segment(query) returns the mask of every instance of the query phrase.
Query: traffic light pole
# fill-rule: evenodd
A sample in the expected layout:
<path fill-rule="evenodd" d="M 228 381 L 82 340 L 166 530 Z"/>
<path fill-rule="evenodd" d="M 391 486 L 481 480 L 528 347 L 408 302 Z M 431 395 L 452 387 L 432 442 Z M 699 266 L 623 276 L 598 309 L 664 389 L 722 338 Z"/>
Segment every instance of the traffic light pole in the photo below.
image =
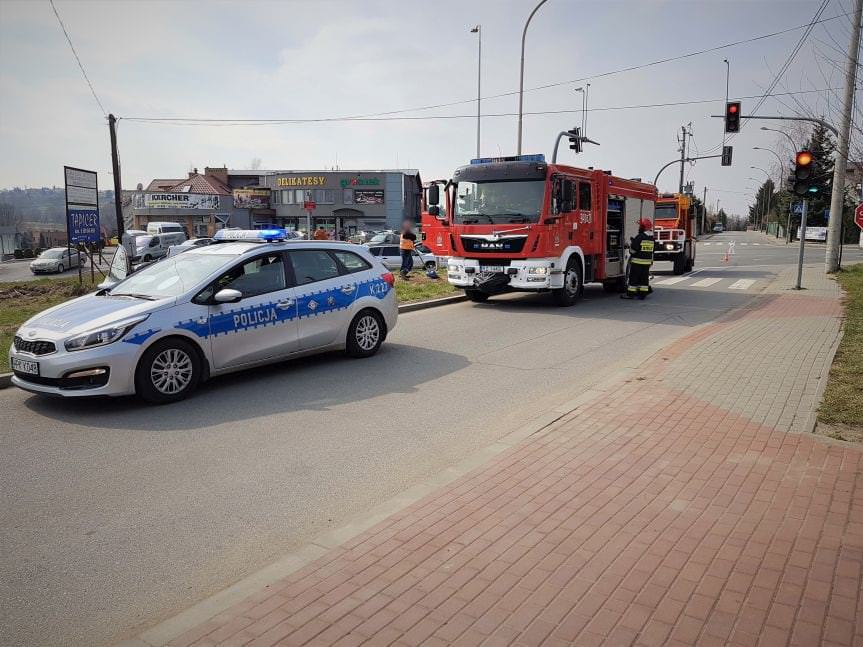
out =
<path fill-rule="evenodd" d="M 702 156 L 672 160 L 660 168 L 654 179 L 653 184 L 655 187 L 661 174 L 669 167 L 675 164 L 681 164 L 681 166 L 686 162 L 690 162 L 698 160 L 717 158 L 721 158 L 723 155 L 711 155 L 707 156 Z"/>
<path fill-rule="evenodd" d="M 807 222 L 808 200 L 804 199 L 802 202 L 801 219 L 800 233 L 798 267 L 795 289 L 799 290 L 803 289 L 801 285 L 804 255 L 806 228 Z"/>

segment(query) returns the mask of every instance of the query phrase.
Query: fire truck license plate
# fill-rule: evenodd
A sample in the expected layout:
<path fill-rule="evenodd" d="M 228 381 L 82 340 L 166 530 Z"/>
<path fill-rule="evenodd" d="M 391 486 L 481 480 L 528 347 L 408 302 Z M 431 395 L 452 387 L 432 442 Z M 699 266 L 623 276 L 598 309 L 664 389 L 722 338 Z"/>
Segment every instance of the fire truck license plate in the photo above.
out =
<path fill-rule="evenodd" d="M 497 265 L 483 265 L 479 267 L 481 272 L 488 272 L 501 273 L 505 272 L 506 267 Z"/>

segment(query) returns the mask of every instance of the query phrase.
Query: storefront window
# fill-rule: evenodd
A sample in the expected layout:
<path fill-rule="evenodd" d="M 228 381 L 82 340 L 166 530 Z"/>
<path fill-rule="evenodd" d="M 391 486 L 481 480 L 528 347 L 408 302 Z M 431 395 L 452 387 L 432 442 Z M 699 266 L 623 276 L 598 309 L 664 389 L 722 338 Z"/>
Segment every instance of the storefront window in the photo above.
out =
<path fill-rule="evenodd" d="M 314 191 L 314 198 L 316 203 L 321 204 L 335 204 L 335 191 L 331 189 L 318 189 Z"/>
<path fill-rule="evenodd" d="M 347 189 L 343 189 L 343 204 L 353 204 L 353 190 L 349 188 L 345 188 Z"/>
<path fill-rule="evenodd" d="M 280 190 L 282 200 L 282 204 L 294 204 L 294 190 Z"/>
<path fill-rule="evenodd" d="M 277 205 L 281 203 L 281 192 L 279 191 L 273 191 L 272 194 L 272 204 Z"/>

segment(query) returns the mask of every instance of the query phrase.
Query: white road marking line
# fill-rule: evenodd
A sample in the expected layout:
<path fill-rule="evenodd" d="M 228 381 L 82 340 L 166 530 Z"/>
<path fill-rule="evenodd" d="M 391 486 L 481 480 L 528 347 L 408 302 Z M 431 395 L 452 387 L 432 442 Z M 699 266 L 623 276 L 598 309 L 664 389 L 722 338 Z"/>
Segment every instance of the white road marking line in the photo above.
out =
<path fill-rule="evenodd" d="M 741 244 L 740 242 L 741 246 L 746 246 L 750 243 L 743 242 Z"/>
<path fill-rule="evenodd" d="M 759 243 L 753 243 L 754 246 L 758 246 L 761 244 Z"/>
<path fill-rule="evenodd" d="M 756 281 L 753 279 L 742 279 L 735 282 L 729 286 L 729 289 L 745 290 L 752 286 Z"/>
<path fill-rule="evenodd" d="M 704 242 L 703 245 L 708 246 L 712 244 L 711 242 Z"/>
<path fill-rule="evenodd" d="M 677 277 L 665 279 L 657 282 L 656 285 L 672 285 L 681 282 L 691 277 L 687 276 L 680 276 L 682 277 Z"/>
<path fill-rule="evenodd" d="M 706 278 L 692 284 L 691 287 L 707 287 L 717 283 L 723 279 L 720 278 Z"/>

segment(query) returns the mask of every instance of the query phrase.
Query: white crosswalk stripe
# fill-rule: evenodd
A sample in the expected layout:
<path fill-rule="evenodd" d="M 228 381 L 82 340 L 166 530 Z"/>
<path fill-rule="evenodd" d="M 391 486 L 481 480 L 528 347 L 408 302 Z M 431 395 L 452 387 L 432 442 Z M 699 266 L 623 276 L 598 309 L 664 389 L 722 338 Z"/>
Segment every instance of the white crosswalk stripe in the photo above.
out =
<path fill-rule="evenodd" d="M 732 283 L 729 287 L 729 289 L 745 290 L 752 286 L 756 281 L 753 279 L 742 279 Z"/>
<path fill-rule="evenodd" d="M 723 279 L 720 278 L 706 278 L 698 281 L 690 285 L 693 287 L 708 287 L 717 283 Z"/>
<path fill-rule="evenodd" d="M 680 276 L 682 277 L 677 277 L 665 279 L 657 282 L 657 285 L 673 285 L 691 278 L 687 276 Z"/>
<path fill-rule="evenodd" d="M 713 243 L 709 242 L 704 242 L 703 245 L 708 246 L 709 246 Z"/>

